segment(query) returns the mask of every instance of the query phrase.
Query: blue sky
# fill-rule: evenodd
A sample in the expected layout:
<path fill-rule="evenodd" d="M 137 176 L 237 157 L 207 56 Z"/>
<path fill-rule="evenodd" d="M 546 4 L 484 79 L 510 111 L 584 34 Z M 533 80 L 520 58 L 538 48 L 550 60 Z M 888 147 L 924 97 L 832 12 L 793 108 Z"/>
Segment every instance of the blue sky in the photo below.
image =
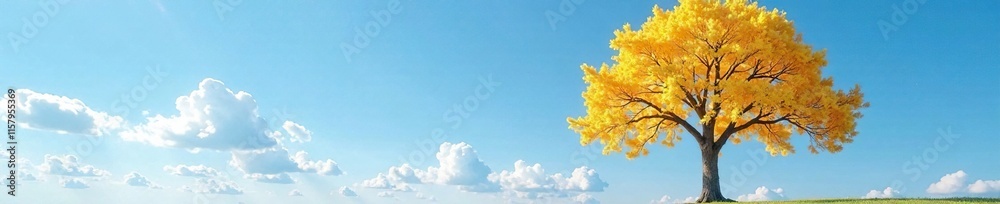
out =
<path fill-rule="evenodd" d="M 21 202 L 137 202 L 266 203 L 286 201 L 314 203 L 470 203 L 601 201 L 605 203 L 643 203 L 669 196 L 674 201 L 698 195 L 701 185 L 699 152 L 689 137 L 674 148 L 653 147 L 650 156 L 628 161 L 621 153 L 601 157 L 598 147 L 580 147 L 578 135 L 567 128 L 566 117 L 584 115 L 580 64 L 610 62 L 609 40 L 624 23 L 641 24 L 655 4 L 670 8 L 676 1 L 608 2 L 597 1 L 479 2 L 449 1 L 313 1 L 292 3 L 273 1 L 70 1 L 0 1 L 0 74 L 0 85 L 21 89 L 19 97 L 36 96 L 37 110 L 24 118 L 32 128 L 19 128 L 17 159 L 31 161 L 21 169 L 39 180 L 22 182 L 15 199 Z M 840 89 L 860 83 L 871 106 L 859 122 L 859 135 L 838 154 L 804 152 L 805 137 L 792 139 L 801 151 L 786 157 L 759 157 L 764 145 L 749 143 L 725 147 L 720 165 L 724 194 L 732 198 L 800 199 L 881 196 L 905 197 L 1000 196 L 1000 140 L 994 128 L 1000 125 L 1000 12 L 1000 1 L 943 2 L 942 1 L 817 2 L 761 1 L 761 5 L 786 11 L 809 45 L 828 50 L 824 75 L 832 76 Z M 534 194 L 511 187 L 532 181 L 524 176 L 544 168 L 539 176 L 555 186 Z M 212 142 L 194 142 L 198 127 L 216 126 Z M 389 169 L 409 163 L 409 178 L 390 177 Z M 358 32 L 371 25 L 379 31 L 358 42 Z M 501 183 L 480 182 L 488 173 L 499 178 L 508 172 Z M 260 138 L 263 143 L 241 144 L 248 137 Z M 549 12 L 565 17 L 554 22 L 546 18 Z M 350 188 L 357 196 L 342 196 L 342 187 Z M 484 189 L 460 189 L 461 184 L 474 184 Z M 345 45 L 359 48 L 345 53 Z M 295 189 L 304 196 L 288 196 Z M 402 182 L 414 176 L 419 182 Z"/>

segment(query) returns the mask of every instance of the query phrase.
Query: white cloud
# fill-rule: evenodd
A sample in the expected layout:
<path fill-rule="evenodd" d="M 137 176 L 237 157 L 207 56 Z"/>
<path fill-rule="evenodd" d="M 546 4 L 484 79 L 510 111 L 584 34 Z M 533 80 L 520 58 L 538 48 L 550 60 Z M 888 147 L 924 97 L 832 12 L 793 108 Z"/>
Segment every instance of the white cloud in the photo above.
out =
<path fill-rule="evenodd" d="M 356 185 L 367 188 L 382 189 L 390 189 L 394 187 L 394 185 L 388 180 L 384 174 L 380 173 L 376 176 L 377 177 L 371 179 L 365 180 Z"/>
<path fill-rule="evenodd" d="M 229 165 L 234 167 L 248 174 L 254 173 L 267 174 L 274 174 L 286 172 L 295 172 L 300 171 L 297 164 L 291 159 L 287 150 L 283 148 L 266 148 L 268 149 L 245 151 L 233 151 Z"/>
<path fill-rule="evenodd" d="M 346 186 L 344 186 L 339 189 L 339 194 L 345 197 L 356 197 L 357 195 L 353 190 Z"/>
<path fill-rule="evenodd" d="M 312 136 L 312 132 L 308 130 L 303 126 L 298 124 L 291 121 L 285 121 L 282 126 L 285 131 L 289 134 L 289 141 L 294 142 L 302 143 L 311 141 Z"/>
<path fill-rule="evenodd" d="M 559 183 L 558 189 L 563 190 L 569 190 L 591 192 L 603 192 L 604 188 L 609 186 L 609 184 L 602 180 L 595 170 L 585 166 L 581 166 L 583 167 L 575 168 L 570 177 L 563 180 L 561 174 L 554 175 L 554 180 Z"/>
<path fill-rule="evenodd" d="M 968 191 L 971 193 L 981 193 L 996 192 L 1000 192 L 1000 180 L 978 180 L 972 184 L 971 183 L 968 187 Z"/>
<path fill-rule="evenodd" d="M 35 181 L 39 180 L 36 176 L 30 173 L 28 173 L 21 171 L 19 177 L 21 181 Z"/>
<path fill-rule="evenodd" d="M 363 181 L 357 185 L 368 188 L 387 189 L 406 190 L 397 188 L 398 184 L 413 183 L 452 185 L 458 186 L 460 190 L 472 192 L 495 192 L 500 188 L 489 179 L 492 170 L 480 160 L 475 150 L 469 145 L 465 143 L 454 144 L 446 142 L 440 145 L 439 152 L 435 155 L 439 162 L 438 166 L 429 167 L 425 170 L 417 169 L 413 168 L 406 163 L 398 167 L 390 167 L 387 174 L 380 173 L 374 178 Z"/>
<path fill-rule="evenodd" d="M 494 177 L 503 189 L 524 192 L 536 192 L 549 191 L 555 189 L 556 184 L 552 177 L 546 175 L 540 164 L 528 165 L 522 159 L 515 162 L 513 171 L 504 170 L 494 176 Z"/>
<path fill-rule="evenodd" d="M 573 197 L 572 201 L 573 200 L 575 203 L 590 204 L 598 204 L 601 202 L 589 194 L 585 193 L 583 193 Z"/>
<path fill-rule="evenodd" d="M 155 189 L 158 189 L 163 188 L 155 184 L 150 181 L 145 177 L 138 173 L 133 171 L 128 174 L 124 176 L 124 184 L 131 186 L 136 186 L 147 187 Z"/>
<path fill-rule="evenodd" d="M 867 194 L 862 198 L 892 198 L 900 192 L 889 187 L 887 187 L 887 188 L 881 191 L 876 190 L 872 190 Z"/>
<path fill-rule="evenodd" d="M 452 185 L 475 185 L 485 183 L 489 183 L 488 176 L 492 170 L 480 160 L 477 153 L 470 144 L 462 143 L 454 144 L 446 142 L 440 145 L 439 151 L 435 156 L 439 161 L 439 167 L 428 167 L 426 178 L 421 180 L 431 181 L 434 183 Z"/>
<path fill-rule="evenodd" d="M 404 190 L 401 186 L 408 183 L 415 183 L 449 185 L 457 186 L 460 191 L 471 192 L 490 193 L 506 190 L 505 195 L 531 199 L 557 197 L 565 198 L 570 194 L 576 192 L 602 192 L 608 186 L 607 182 L 603 181 L 595 170 L 585 166 L 577 168 L 568 176 L 559 173 L 548 175 L 540 164 L 528 165 L 523 159 L 515 162 L 513 171 L 494 172 L 479 159 L 478 154 L 471 146 L 465 143 L 454 144 L 445 142 L 440 147 L 436 156 L 439 161 L 439 165 L 429 167 L 425 170 L 414 168 L 407 164 L 390 167 L 387 173 L 379 173 L 376 177 L 354 184 L 366 188 Z"/>
<path fill-rule="evenodd" d="M 433 196 L 426 195 L 422 193 L 416 193 L 415 196 L 415 198 L 423 200 L 434 201 L 436 201 L 436 198 Z"/>
<path fill-rule="evenodd" d="M 498 183 L 500 187 L 505 190 L 518 192 L 516 195 L 523 198 L 540 197 L 550 197 L 554 195 L 567 194 L 570 192 L 601 192 L 609 185 L 602 180 L 596 171 L 585 166 L 574 169 L 573 173 L 568 178 L 559 172 L 553 175 L 547 175 L 540 164 L 528 165 L 524 160 L 519 160 L 515 162 L 513 171 L 504 170 L 498 173 L 495 173 L 490 176 L 490 180 Z M 552 195 L 541 195 L 543 194 L 554 194 Z"/>
<path fill-rule="evenodd" d="M 756 189 L 754 193 L 743 195 L 741 195 L 735 200 L 744 202 L 747 201 L 766 201 L 779 200 L 784 199 L 783 188 L 769 189 L 765 186 L 761 186 Z"/>
<path fill-rule="evenodd" d="M 200 178 L 195 181 L 194 186 L 182 186 L 181 190 L 195 193 L 214 194 L 220 194 L 239 195 L 245 193 L 242 189 L 233 182 L 229 181 L 224 181 L 213 179 Z"/>
<path fill-rule="evenodd" d="M 343 174 L 336 162 L 328 159 L 323 161 L 309 161 L 307 152 L 301 151 L 297 152 L 294 156 L 289 156 L 289 153 L 285 148 L 270 148 L 258 150 L 242 151 L 233 151 L 229 164 L 247 174 L 274 174 L 295 172 L 310 173 L 315 173 L 321 175 L 330 175 L 334 176 Z"/>
<path fill-rule="evenodd" d="M 89 185 L 82 181 L 82 180 L 74 178 L 70 178 L 68 179 L 64 179 L 60 180 L 60 184 L 63 188 L 76 189 L 84 189 L 89 188 Z"/>
<path fill-rule="evenodd" d="M 394 198 L 395 196 L 395 194 L 393 192 L 389 191 L 383 191 L 385 192 L 380 192 L 376 195 L 379 197 Z"/>
<path fill-rule="evenodd" d="M 688 197 L 682 200 L 680 199 L 673 199 L 669 196 L 668 195 L 664 195 L 659 199 L 650 201 L 650 204 L 663 204 L 684 203 L 695 203 L 698 199 L 694 197 Z"/>
<path fill-rule="evenodd" d="M 264 183 L 287 184 L 292 184 L 296 181 L 290 177 L 287 173 L 271 174 L 260 174 L 254 173 L 256 174 L 246 174 L 244 177 L 251 180 Z"/>
<path fill-rule="evenodd" d="M 168 117 L 159 115 L 147 118 L 147 122 L 119 133 L 125 141 L 137 141 L 161 147 L 169 147 L 186 148 L 194 150 L 204 149 L 221 150 L 248 150 L 272 147 L 278 144 L 277 140 L 272 137 L 266 122 L 259 114 L 257 103 L 249 93 L 243 92 L 234 92 L 228 88 L 220 81 L 208 77 L 199 83 L 198 89 L 185 96 L 181 96 L 177 98 L 175 107 L 179 113 Z"/>
<path fill-rule="evenodd" d="M 379 189 L 387 189 L 395 191 L 404 192 L 412 192 L 415 190 L 405 183 L 394 183 L 390 181 L 391 180 L 384 175 L 386 174 L 379 173 L 376 177 L 371 179 L 366 180 L 354 185 L 366 188 Z"/>
<path fill-rule="evenodd" d="M 27 159 L 23 158 L 17 158 L 17 166 L 16 168 L 20 181 L 39 181 L 43 175 L 37 175 L 29 172 L 32 166 L 33 166 L 31 161 Z M 0 158 L 9 158 L 9 153 L 6 151 L 0 151 Z"/>
<path fill-rule="evenodd" d="M 394 188 L 392 188 L 392 190 L 400 192 L 414 192 L 415 190 L 415 189 L 408 185 L 404 183 L 399 183 L 401 184 L 395 184 Z"/>
<path fill-rule="evenodd" d="M 68 133 L 98 136 L 102 136 L 122 127 L 125 121 L 119 116 L 112 116 L 105 112 L 94 111 L 79 99 L 74 99 L 66 97 L 43 93 L 39 93 L 26 89 L 19 89 L 17 97 L 20 99 L 17 111 L 18 123 L 28 128 L 35 129 L 53 131 L 64 134 Z"/>
<path fill-rule="evenodd" d="M 294 189 L 287 194 L 290 196 L 303 196 L 303 195 L 298 189 Z"/>
<path fill-rule="evenodd" d="M 74 155 L 66 155 L 62 156 L 50 155 L 45 155 L 44 158 L 43 163 L 37 167 L 41 172 L 54 175 L 87 177 L 97 177 L 108 176 L 112 175 L 108 171 L 95 168 L 91 165 L 87 165 L 79 162 L 79 158 Z"/>
<path fill-rule="evenodd" d="M 168 165 L 163 167 L 163 170 L 173 175 L 181 176 L 198 177 L 214 177 L 220 175 L 220 172 L 213 168 L 202 165 L 192 166 L 185 165 L 181 165 L 171 166 Z"/>
<path fill-rule="evenodd" d="M 940 182 L 933 183 L 927 188 L 926 192 L 933 194 L 948 194 L 956 192 L 962 189 L 965 184 L 966 179 L 967 175 L 964 171 L 960 170 L 958 171 L 944 176 L 938 181 Z"/>
<path fill-rule="evenodd" d="M 315 173 L 320 175 L 324 175 L 335 176 L 344 174 L 339 168 L 338 164 L 334 161 L 329 159 L 325 160 L 312 161 L 308 160 L 308 154 L 304 151 L 298 151 L 292 158 L 302 172 Z"/>
<path fill-rule="evenodd" d="M 412 168 L 409 164 L 404 164 L 398 167 L 394 166 L 390 168 L 385 176 L 386 179 L 393 182 L 410 183 L 421 183 L 420 177 L 423 177 L 423 175 L 418 175 L 418 173 L 422 174 L 424 173 L 420 169 L 416 169 Z"/>
<path fill-rule="evenodd" d="M 671 197 L 667 195 L 663 195 L 659 200 L 653 200 L 649 202 L 652 204 L 665 204 L 670 203 L 670 201 Z"/>

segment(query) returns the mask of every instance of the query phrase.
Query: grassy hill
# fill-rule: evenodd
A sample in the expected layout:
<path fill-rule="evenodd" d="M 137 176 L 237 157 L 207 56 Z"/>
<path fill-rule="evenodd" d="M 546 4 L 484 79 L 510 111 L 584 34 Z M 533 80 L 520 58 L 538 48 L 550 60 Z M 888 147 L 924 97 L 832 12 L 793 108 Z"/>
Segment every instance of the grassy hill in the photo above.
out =
<path fill-rule="evenodd" d="M 749 203 L 807 203 L 839 204 L 854 203 L 871 203 L 876 204 L 899 203 L 914 203 L 921 204 L 928 203 L 926 204 L 935 203 L 1000 203 L 1000 198 L 937 198 L 933 199 L 927 198 L 900 198 L 898 199 L 836 199 L 814 200 L 781 201 L 763 202 L 746 202 Z"/>

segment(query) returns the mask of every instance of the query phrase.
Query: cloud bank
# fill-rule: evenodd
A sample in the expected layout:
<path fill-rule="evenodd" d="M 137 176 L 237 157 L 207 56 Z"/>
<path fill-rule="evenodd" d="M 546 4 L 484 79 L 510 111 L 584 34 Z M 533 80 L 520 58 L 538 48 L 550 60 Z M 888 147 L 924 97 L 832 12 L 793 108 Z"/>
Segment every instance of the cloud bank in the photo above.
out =
<path fill-rule="evenodd" d="M 171 147 L 191 149 L 196 151 L 200 149 L 221 150 L 251 150 L 272 147 L 278 144 L 277 140 L 271 136 L 273 132 L 269 131 L 266 121 L 259 115 L 256 101 L 250 94 L 242 91 L 235 92 L 228 88 L 219 80 L 208 78 L 200 82 L 197 89 L 185 96 L 177 97 L 175 105 L 178 114 L 170 116 L 157 115 L 152 117 L 148 117 L 146 122 L 121 132 L 121 136 L 124 140 L 141 142 L 160 147 Z"/>
<path fill-rule="evenodd" d="M 95 111 L 80 100 L 63 96 L 35 92 L 28 89 L 19 89 L 17 92 L 19 105 L 17 110 L 18 123 L 25 127 L 33 129 L 52 131 L 63 134 L 76 134 L 98 136 L 108 135 L 113 130 L 120 129 L 124 124 L 124 120 L 119 116 L 113 116 L 105 112 Z"/>

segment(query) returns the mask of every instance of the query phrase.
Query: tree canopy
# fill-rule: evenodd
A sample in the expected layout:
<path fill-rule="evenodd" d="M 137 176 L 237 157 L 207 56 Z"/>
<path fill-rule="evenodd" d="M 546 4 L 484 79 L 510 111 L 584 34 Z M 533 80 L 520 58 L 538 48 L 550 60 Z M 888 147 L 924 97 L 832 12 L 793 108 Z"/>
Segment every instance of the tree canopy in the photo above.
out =
<path fill-rule="evenodd" d="M 833 89 L 833 78 L 822 76 L 822 70 L 827 64 L 824 50 L 815 50 L 806 43 L 782 11 L 759 6 L 756 2 L 741 0 L 726 1 L 682 0 L 671 11 L 654 6 L 652 15 L 636 30 L 628 23 L 615 32 L 609 46 L 618 52 L 611 65 L 603 64 L 598 68 L 587 64 L 581 65 L 587 86 L 582 95 L 585 100 L 586 116 L 567 119 L 571 128 L 580 134 L 582 146 L 597 141 L 604 145 L 603 153 L 623 152 L 629 160 L 648 154 L 647 145 L 658 143 L 671 147 L 681 140 L 683 132 L 688 132 L 701 144 L 717 151 L 728 141 L 735 143 L 755 139 L 765 144 L 772 155 L 785 155 L 796 152 L 789 140 L 793 133 L 808 136 L 811 142 L 808 148 L 814 154 L 821 150 L 836 153 L 857 134 L 855 120 L 862 117 L 860 109 L 868 106 L 858 84 L 848 91 Z"/>

